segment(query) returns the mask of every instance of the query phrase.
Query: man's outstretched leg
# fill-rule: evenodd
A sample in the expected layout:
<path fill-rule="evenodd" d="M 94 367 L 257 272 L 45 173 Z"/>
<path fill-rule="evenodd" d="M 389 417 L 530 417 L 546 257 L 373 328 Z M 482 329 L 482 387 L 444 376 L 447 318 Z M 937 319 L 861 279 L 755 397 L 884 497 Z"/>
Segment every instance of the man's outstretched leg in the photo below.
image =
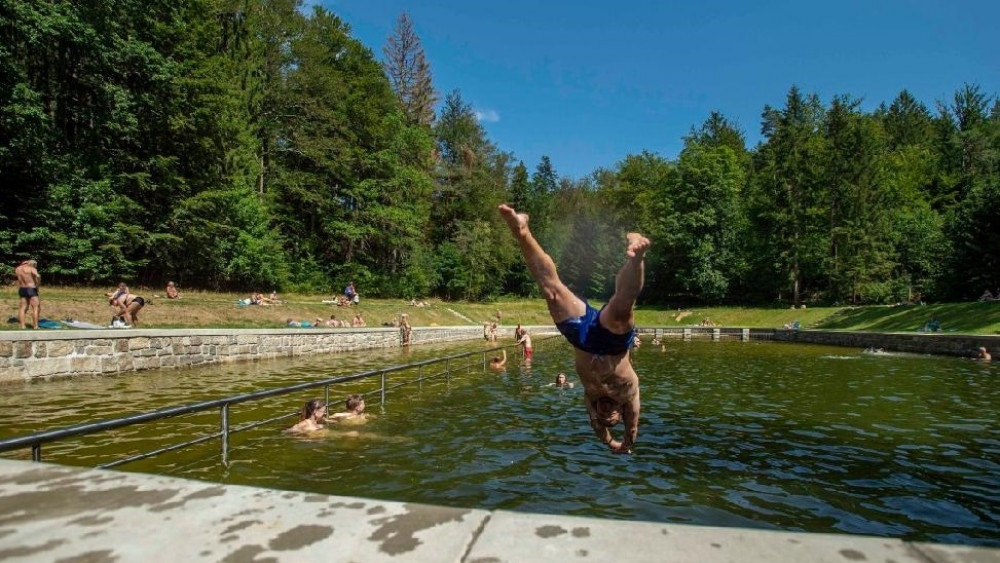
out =
<path fill-rule="evenodd" d="M 559 279 L 554 261 L 541 247 L 531 233 L 528 224 L 528 215 L 517 212 L 507 204 L 501 204 L 498 209 L 518 243 L 529 270 L 538 285 L 547 304 L 553 321 L 558 324 L 570 318 L 582 316 L 586 310 L 584 303 L 571 292 Z"/>
<path fill-rule="evenodd" d="M 638 233 L 627 234 L 626 261 L 616 276 L 616 285 L 615 292 L 600 315 L 600 321 L 603 326 L 613 333 L 622 334 L 629 332 L 634 324 L 633 312 L 635 303 L 644 283 L 644 256 L 650 245 L 650 240 Z"/>

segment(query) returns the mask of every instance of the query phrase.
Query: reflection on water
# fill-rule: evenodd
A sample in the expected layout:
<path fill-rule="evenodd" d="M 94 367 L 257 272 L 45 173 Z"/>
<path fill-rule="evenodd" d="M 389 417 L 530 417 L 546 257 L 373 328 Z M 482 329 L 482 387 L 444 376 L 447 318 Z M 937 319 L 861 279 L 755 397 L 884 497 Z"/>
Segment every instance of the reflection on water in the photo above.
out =
<path fill-rule="evenodd" d="M 547 387 L 558 371 L 572 372 L 572 350 L 558 339 L 537 346 L 533 366 L 517 365 L 513 358 L 505 373 L 483 372 L 478 364 L 449 378 L 395 389 L 380 408 L 377 393 L 367 400 L 373 417 L 365 426 L 336 429 L 317 437 L 295 438 L 280 433 L 294 418 L 233 436 L 230 465 L 219 464 L 217 441 L 125 468 L 221 482 L 448 505 L 699 524 L 883 535 L 942 542 L 1000 546 L 1000 386 L 996 386 L 1000 366 L 953 358 L 868 354 L 845 348 L 734 342 L 668 342 L 665 354 L 648 346 L 636 354 L 643 404 L 639 441 L 632 456 L 615 456 L 592 437 L 582 404 L 582 390 Z M 454 353 L 457 348 L 418 348 L 409 354 L 382 351 L 107 377 L 86 377 L 5 387 L 0 410 L 0 435 L 4 436 L 295 383 Z M 208 413 L 46 446 L 46 460 L 88 465 L 109 461 L 109 454 L 149 450 L 218 428 L 218 414 Z M 293 412 L 316 391 L 255 404 L 233 406 L 235 424 Z M 351 383 L 330 392 L 333 399 L 378 389 L 376 380 Z M 481 344 L 463 344 L 458 350 L 475 350 Z"/>

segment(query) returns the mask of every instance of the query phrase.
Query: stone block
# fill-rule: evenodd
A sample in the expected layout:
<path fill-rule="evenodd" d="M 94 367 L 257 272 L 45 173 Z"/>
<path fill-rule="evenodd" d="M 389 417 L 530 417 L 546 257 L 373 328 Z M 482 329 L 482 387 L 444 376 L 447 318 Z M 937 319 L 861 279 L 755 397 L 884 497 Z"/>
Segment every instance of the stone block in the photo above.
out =
<path fill-rule="evenodd" d="M 58 358 L 39 358 L 25 364 L 25 368 L 24 372 L 27 377 L 31 378 L 67 374 L 71 372 L 71 362 L 69 357 L 60 357 Z"/>
<path fill-rule="evenodd" d="M 128 356 L 99 356 L 100 364 L 100 372 L 105 373 L 109 373 L 127 370 L 131 368 L 131 358 Z"/>
<path fill-rule="evenodd" d="M 245 335 L 241 334 L 236 336 L 236 344 L 254 344 L 258 343 L 259 339 L 258 335 Z"/>
<path fill-rule="evenodd" d="M 128 352 L 129 348 L 129 339 L 127 338 L 114 339 L 113 344 L 115 352 L 119 353 L 123 353 Z"/>
<path fill-rule="evenodd" d="M 85 354 L 89 356 L 110 356 L 114 354 L 114 350 L 113 346 L 109 345 L 96 345 L 92 346 L 87 346 L 84 351 Z"/>
<path fill-rule="evenodd" d="M 18 341 L 13 343 L 13 358 L 27 358 L 32 357 L 33 353 L 32 341 Z"/>
<path fill-rule="evenodd" d="M 97 357 L 78 356 L 70 358 L 71 373 L 100 373 L 102 370 L 101 363 L 101 359 Z"/>
<path fill-rule="evenodd" d="M 194 336 L 190 337 L 190 344 L 193 346 L 201 346 L 203 343 L 203 338 L 200 336 Z"/>
<path fill-rule="evenodd" d="M 128 339 L 128 350 L 141 350 L 150 348 L 151 343 L 150 338 L 146 337 L 137 337 Z"/>
<path fill-rule="evenodd" d="M 161 359 L 155 356 L 147 357 L 134 358 L 132 364 L 134 370 L 156 369 L 161 367 Z"/>
<path fill-rule="evenodd" d="M 11 357 L 14 352 L 14 347 L 12 341 L 0 341 L 0 357 L 7 358 Z"/>
<path fill-rule="evenodd" d="M 46 355 L 49 357 L 57 357 L 70 355 L 75 352 L 75 344 L 71 341 L 53 341 L 48 343 L 46 350 Z"/>

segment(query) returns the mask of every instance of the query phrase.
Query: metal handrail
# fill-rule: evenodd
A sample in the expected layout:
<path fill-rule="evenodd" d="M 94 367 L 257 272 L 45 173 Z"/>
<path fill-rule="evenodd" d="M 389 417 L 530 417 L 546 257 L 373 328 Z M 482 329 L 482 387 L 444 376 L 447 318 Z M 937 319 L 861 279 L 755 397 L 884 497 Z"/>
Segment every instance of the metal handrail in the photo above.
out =
<path fill-rule="evenodd" d="M 220 438 L 222 442 L 222 463 L 228 462 L 228 435 L 294 416 L 296 412 L 229 429 L 228 411 L 230 405 L 290 394 L 300 391 L 320 387 L 325 387 L 325 402 L 329 404 L 329 386 L 376 376 L 380 376 L 380 401 L 384 404 L 386 391 L 410 384 L 450 374 L 453 360 L 457 360 L 482 355 L 485 369 L 487 353 L 518 346 L 513 344 L 480 351 L 470 352 L 385 368 L 310 382 L 162 409 L 113 419 L 81 424 L 29 434 L 0 441 L 0 453 L 31 447 L 33 461 L 41 461 L 41 445 L 62 439 L 130 426 L 218 408 L 221 420 L 220 431 L 181 443 L 134 455 L 98 466 L 104 468 L 116 466 Z M 418 369 L 418 378 L 386 387 L 385 375 L 411 369 Z M 445 362 L 446 370 L 424 376 L 423 367 Z M 471 362 L 467 362 L 466 367 L 471 369 Z"/>

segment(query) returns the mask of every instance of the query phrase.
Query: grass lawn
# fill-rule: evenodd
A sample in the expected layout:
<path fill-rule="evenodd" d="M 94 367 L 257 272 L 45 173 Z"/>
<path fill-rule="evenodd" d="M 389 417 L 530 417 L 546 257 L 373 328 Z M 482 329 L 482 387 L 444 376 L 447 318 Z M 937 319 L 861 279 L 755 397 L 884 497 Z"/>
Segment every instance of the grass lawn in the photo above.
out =
<path fill-rule="evenodd" d="M 159 296 L 163 291 L 133 288 L 133 292 L 147 299 L 148 303 L 139 315 L 142 327 L 177 328 L 205 327 L 222 328 L 284 328 L 288 319 L 311 321 L 336 315 L 338 319 L 349 319 L 359 311 L 370 327 L 381 325 L 404 313 L 409 314 L 412 325 L 420 326 L 478 325 L 494 319 L 498 308 L 502 313 L 504 324 L 551 325 L 544 301 L 540 299 L 504 299 L 491 303 L 445 302 L 428 299 L 429 307 L 415 307 L 400 299 L 363 299 L 358 307 L 342 307 L 321 303 L 329 294 L 282 294 L 284 304 L 275 306 L 239 306 L 235 303 L 247 294 L 198 291 L 182 291 L 182 299 L 172 301 Z M 647 326 L 696 326 L 706 318 L 717 326 L 777 328 L 797 320 L 806 328 L 882 331 L 915 331 L 934 316 L 939 320 L 945 332 L 1000 334 L 1000 301 L 901 307 L 872 306 L 839 308 L 821 307 L 794 310 L 775 308 L 705 307 L 678 310 L 640 306 L 636 312 L 637 324 Z M 100 324 L 108 324 L 111 314 L 105 295 L 112 287 L 62 287 L 42 286 L 42 317 L 59 320 L 70 318 Z M 17 316 L 18 302 L 16 286 L 0 287 L 0 313 L 6 318 Z M 17 330 L 17 323 L 1 323 L 3 330 Z"/>

